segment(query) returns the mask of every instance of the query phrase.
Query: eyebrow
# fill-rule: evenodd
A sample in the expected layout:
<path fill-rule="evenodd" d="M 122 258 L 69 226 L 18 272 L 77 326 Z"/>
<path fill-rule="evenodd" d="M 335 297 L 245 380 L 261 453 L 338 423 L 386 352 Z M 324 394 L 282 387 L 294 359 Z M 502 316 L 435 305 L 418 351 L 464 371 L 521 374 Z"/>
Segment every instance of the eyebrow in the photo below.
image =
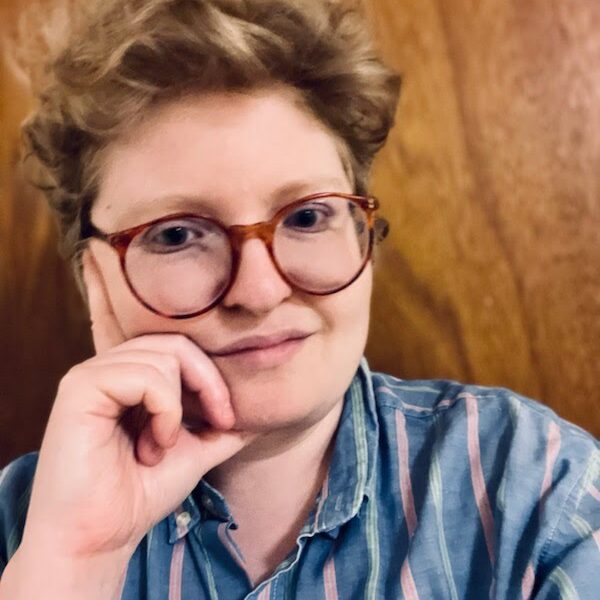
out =
<path fill-rule="evenodd" d="M 302 197 L 316 193 L 325 192 L 344 192 L 350 183 L 339 178 L 325 178 L 321 180 L 317 179 L 310 181 L 296 181 L 290 182 L 280 187 L 271 195 L 272 203 L 273 213 L 286 204 Z"/>
<path fill-rule="evenodd" d="M 130 211 L 125 215 L 121 215 L 119 220 L 127 219 L 131 226 L 135 226 L 152 219 L 178 212 L 188 212 L 218 218 L 218 208 L 223 202 L 222 198 L 190 194 L 169 194 L 162 196 L 136 201 Z M 339 177 L 318 179 L 291 181 L 276 189 L 269 197 L 270 217 L 287 204 L 308 195 L 323 192 L 338 192 L 347 190 L 349 183 Z M 152 209 L 161 207 L 156 213 L 152 215 Z"/>

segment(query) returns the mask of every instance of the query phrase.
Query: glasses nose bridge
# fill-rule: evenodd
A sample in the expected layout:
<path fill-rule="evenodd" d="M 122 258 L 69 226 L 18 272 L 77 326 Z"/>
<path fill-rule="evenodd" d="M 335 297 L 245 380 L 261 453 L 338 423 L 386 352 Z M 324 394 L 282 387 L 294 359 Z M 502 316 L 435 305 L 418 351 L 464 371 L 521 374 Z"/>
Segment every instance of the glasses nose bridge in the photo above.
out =
<path fill-rule="evenodd" d="M 247 225 L 234 225 L 229 227 L 228 231 L 231 243 L 235 250 L 240 253 L 242 244 L 246 241 L 255 238 L 262 240 L 270 251 L 271 248 L 275 229 L 275 224 L 271 221 L 265 221 Z"/>

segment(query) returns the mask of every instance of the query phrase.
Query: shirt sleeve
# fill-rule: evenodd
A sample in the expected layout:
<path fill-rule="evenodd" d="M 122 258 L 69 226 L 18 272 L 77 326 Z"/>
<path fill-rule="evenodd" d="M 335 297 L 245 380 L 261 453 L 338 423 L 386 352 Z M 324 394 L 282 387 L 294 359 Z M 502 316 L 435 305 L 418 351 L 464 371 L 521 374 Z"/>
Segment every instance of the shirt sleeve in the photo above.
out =
<path fill-rule="evenodd" d="M 0 471 L 0 578 L 8 563 L 16 551 L 21 542 L 25 521 L 30 499 L 34 473 L 37 462 L 37 453 L 30 453 L 15 460 Z"/>
<path fill-rule="evenodd" d="M 597 445 L 591 452 L 584 471 L 568 494 L 556 523 L 544 545 L 540 558 L 538 587 L 539 591 L 532 596 L 537 600 L 595 600 L 599 599 L 600 579 L 600 451 Z"/>

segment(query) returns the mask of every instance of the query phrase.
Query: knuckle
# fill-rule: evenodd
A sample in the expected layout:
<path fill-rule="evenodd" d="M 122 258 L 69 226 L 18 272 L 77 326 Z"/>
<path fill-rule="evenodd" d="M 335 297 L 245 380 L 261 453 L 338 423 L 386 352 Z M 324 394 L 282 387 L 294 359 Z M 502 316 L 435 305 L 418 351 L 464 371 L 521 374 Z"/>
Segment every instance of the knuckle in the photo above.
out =
<path fill-rule="evenodd" d="M 163 380 L 164 375 L 158 367 L 154 365 L 150 364 L 141 364 L 138 366 L 141 377 L 145 381 L 150 382 L 154 385 Z"/>
<path fill-rule="evenodd" d="M 147 390 L 154 392 L 156 397 L 164 397 L 168 400 L 172 395 L 173 386 L 165 374 L 159 367 L 152 365 L 142 365 L 140 373 L 141 382 Z"/>
<path fill-rule="evenodd" d="M 81 382 L 85 381 L 89 379 L 89 369 L 86 363 L 81 363 L 71 367 L 67 373 L 63 377 L 60 382 L 59 386 L 68 387 L 71 385 L 77 385 Z"/>
<path fill-rule="evenodd" d="M 90 369 L 86 362 L 75 365 L 69 369 L 65 375 L 59 381 L 57 388 L 56 398 L 59 399 L 63 398 L 64 399 L 76 395 L 80 395 L 82 390 L 87 386 L 89 386 L 92 379 L 90 376 Z"/>
<path fill-rule="evenodd" d="M 161 365 L 169 377 L 178 377 L 180 372 L 180 365 L 179 360 L 174 356 L 170 354 L 166 355 L 161 360 Z"/>
<path fill-rule="evenodd" d="M 185 334 L 180 334 L 176 336 L 175 344 L 178 350 L 182 352 L 189 352 L 191 348 L 198 348 Z"/>

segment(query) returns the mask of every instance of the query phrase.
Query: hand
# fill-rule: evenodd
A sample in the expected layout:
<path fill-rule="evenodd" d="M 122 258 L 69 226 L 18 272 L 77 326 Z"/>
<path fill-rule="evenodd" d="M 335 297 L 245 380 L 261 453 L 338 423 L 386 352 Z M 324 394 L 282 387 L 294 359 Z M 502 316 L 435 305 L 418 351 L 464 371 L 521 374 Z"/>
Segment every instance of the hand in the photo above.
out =
<path fill-rule="evenodd" d="M 91 252 L 87 250 L 84 256 L 84 274 L 89 300 L 96 356 L 72 368 L 61 381 L 41 447 L 24 536 L 24 544 L 47 544 L 55 552 L 78 559 L 125 550 L 131 554 L 146 532 L 179 505 L 205 473 L 243 448 L 251 438 L 243 433 L 229 431 L 235 421 L 228 390 L 215 365 L 197 345 L 183 335 L 173 334 L 146 335 L 126 341 L 113 312 L 100 274 Z M 182 387 L 190 405 L 197 403 L 205 424 L 203 429 L 193 432 L 182 425 Z"/>

